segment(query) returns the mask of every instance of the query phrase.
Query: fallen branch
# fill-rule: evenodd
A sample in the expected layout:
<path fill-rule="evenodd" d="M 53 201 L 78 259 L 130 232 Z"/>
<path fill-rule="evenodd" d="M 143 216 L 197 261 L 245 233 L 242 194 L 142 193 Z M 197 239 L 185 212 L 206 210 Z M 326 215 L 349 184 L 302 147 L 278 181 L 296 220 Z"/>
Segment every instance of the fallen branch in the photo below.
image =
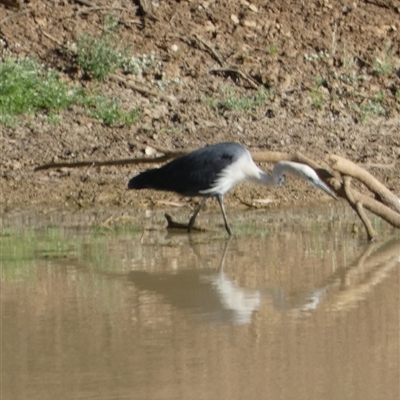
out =
<path fill-rule="evenodd" d="M 156 21 L 159 21 L 157 17 L 155 15 L 153 9 L 152 2 L 148 0 L 139 0 L 139 3 L 140 9 L 143 14 Z"/>
<path fill-rule="evenodd" d="M 293 154 L 280 152 L 263 151 L 261 152 L 252 152 L 253 161 L 261 163 L 276 163 L 280 161 L 292 161 L 307 164 L 317 172 L 321 179 L 331 187 L 338 196 L 346 200 L 355 211 L 365 226 L 369 240 L 374 240 L 377 235 L 368 217 L 364 211 L 365 209 L 376 215 L 395 227 L 400 229 L 400 207 L 397 202 L 400 200 L 375 178 L 361 167 L 341 157 L 333 155 L 328 156 L 327 161 L 332 164 L 332 171 L 306 156 L 300 153 Z M 105 166 L 150 163 L 153 164 L 160 164 L 194 150 L 192 149 L 170 150 L 152 145 L 150 146 L 164 155 L 152 158 L 143 157 L 118 160 L 77 162 L 71 163 L 52 163 L 43 165 L 36 167 L 34 171 L 46 170 L 53 168 L 74 168 L 96 166 Z M 351 187 L 350 182 L 351 178 L 358 180 L 365 184 L 376 196 L 376 199 L 363 194 Z"/>
<path fill-rule="evenodd" d="M 103 10 L 112 11 L 122 11 L 130 13 L 136 13 L 136 9 L 129 9 L 122 7 L 99 6 L 91 6 L 86 8 L 85 8 L 78 11 L 76 15 L 77 16 L 81 15 L 82 14 L 87 14 L 91 12 L 99 11 Z"/>
<path fill-rule="evenodd" d="M 93 167 L 107 166 L 126 165 L 131 164 L 154 163 L 162 163 L 171 159 L 172 157 L 169 155 L 165 155 L 160 157 L 150 158 L 146 157 L 142 158 L 122 159 L 118 160 L 98 161 L 86 161 L 67 163 L 69 162 L 59 163 L 50 163 L 38 166 L 34 168 L 34 172 L 50 169 L 65 168 L 70 168 Z"/>
<path fill-rule="evenodd" d="M 366 186 L 379 197 L 382 202 L 400 214 L 400 199 L 386 188 L 384 185 L 375 178 L 367 171 L 360 167 L 354 163 L 339 156 L 335 155 L 330 155 L 328 158 L 332 165 L 332 168 L 344 175 L 352 176 L 361 182 Z"/>
<path fill-rule="evenodd" d="M 146 96 L 151 96 L 159 98 L 167 102 L 172 102 L 170 101 L 176 102 L 177 100 L 174 96 L 170 96 L 159 93 L 143 87 L 141 87 L 132 82 L 128 80 L 124 77 L 117 74 L 111 74 L 110 73 L 109 78 L 115 81 L 123 84 L 128 88 L 132 89 Z"/>
<path fill-rule="evenodd" d="M 89 7 L 93 7 L 93 4 L 90 2 L 86 0 L 75 0 L 75 2 L 79 4 L 88 6 Z"/>
<path fill-rule="evenodd" d="M 21 16 L 32 12 L 32 10 L 30 9 L 26 9 L 18 12 L 16 12 L 6 17 L 1 20 L 0 21 L 0 26 L 2 25 L 11 19 L 16 18 Z"/>
<path fill-rule="evenodd" d="M 204 46 L 208 51 L 222 67 L 223 67 L 225 63 L 224 62 L 220 55 L 218 54 L 214 48 L 198 35 L 196 34 L 194 34 L 194 38 Z"/>
<path fill-rule="evenodd" d="M 198 35 L 194 33 L 194 39 L 201 43 L 216 61 L 220 64 L 221 68 L 215 68 L 208 71 L 211 73 L 229 73 L 237 75 L 249 83 L 250 86 L 254 89 L 259 89 L 260 85 L 255 82 L 253 78 L 248 75 L 235 66 L 227 66 L 222 58 L 213 47 Z"/>
<path fill-rule="evenodd" d="M 363 223 L 366 229 L 369 240 L 372 241 L 376 238 L 377 234 L 373 228 L 371 223 L 363 209 L 362 203 L 358 201 L 357 203 L 354 198 L 351 187 L 351 178 L 348 176 L 344 176 L 344 188 L 347 198 L 350 205 L 356 212 Z"/>
<path fill-rule="evenodd" d="M 218 68 L 212 69 L 208 72 L 213 73 L 228 73 L 235 74 L 239 76 L 244 80 L 248 82 L 251 87 L 255 89 L 259 89 L 259 85 L 249 76 L 237 68 L 235 67 L 228 67 L 226 68 Z"/>
<path fill-rule="evenodd" d="M 352 194 L 355 202 L 360 202 L 364 208 L 383 219 L 390 224 L 396 228 L 400 228 L 400 213 L 395 212 L 385 205 L 378 201 L 368 196 L 364 195 L 360 193 L 355 190 L 352 190 Z"/>

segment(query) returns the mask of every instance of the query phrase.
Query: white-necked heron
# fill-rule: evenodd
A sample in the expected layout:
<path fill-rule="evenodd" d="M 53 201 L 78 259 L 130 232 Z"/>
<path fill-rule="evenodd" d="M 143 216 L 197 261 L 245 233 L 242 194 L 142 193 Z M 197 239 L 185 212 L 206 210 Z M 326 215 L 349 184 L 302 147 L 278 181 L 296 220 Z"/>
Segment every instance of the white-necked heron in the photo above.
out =
<path fill-rule="evenodd" d="M 298 177 L 321 189 L 336 199 L 336 195 L 318 176 L 312 168 L 304 164 L 286 161 L 281 161 L 275 164 L 271 174 L 265 173 L 255 164 L 248 149 L 237 143 L 220 143 L 202 148 L 179 157 L 160 167 L 147 170 L 130 179 L 127 189 L 150 189 L 175 192 L 181 195 L 191 197 L 200 196 L 204 198 L 195 210 L 189 221 L 188 232 L 190 232 L 194 224 L 196 217 L 208 198 L 212 196 L 216 197 L 219 203 L 227 232 L 231 235 L 231 230 L 227 220 L 223 199 L 224 195 L 239 182 L 247 181 L 266 186 L 281 186 L 285 181 L 285 174 L 289 173 Z"/>

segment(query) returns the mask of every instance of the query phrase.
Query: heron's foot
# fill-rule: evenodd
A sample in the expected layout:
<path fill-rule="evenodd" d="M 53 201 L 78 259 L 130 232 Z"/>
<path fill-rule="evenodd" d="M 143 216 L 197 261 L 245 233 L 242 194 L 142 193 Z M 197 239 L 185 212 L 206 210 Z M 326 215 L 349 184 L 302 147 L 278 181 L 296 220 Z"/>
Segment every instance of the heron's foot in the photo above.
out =
<path fill-rule="evenodd" d="M 169 214 L 165 213 L 164 215 L 167 221 L 167 229 L 186 229 L 188 228 L 187 224 L 185 224 L 175 221 Z"/>
<path fill-rule="evenodd" d="M 229 236 L 232 236 L 232 231 L 229 225 L 227 223 L 225 226 L 227 233 L 228 231 Z"/>

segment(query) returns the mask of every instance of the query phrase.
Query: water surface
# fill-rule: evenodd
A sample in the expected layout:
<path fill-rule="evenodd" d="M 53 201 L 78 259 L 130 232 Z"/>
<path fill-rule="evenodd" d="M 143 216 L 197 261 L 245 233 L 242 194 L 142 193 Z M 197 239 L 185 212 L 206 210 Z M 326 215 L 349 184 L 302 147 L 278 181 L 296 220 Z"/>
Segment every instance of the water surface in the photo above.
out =
<path fill-rule="evenodd" d="M 203 224 L 209 216 L 210 231 L 194 235 L 166 233 L 162 213 L 144 213 L 131 216 L 94 213 L 17 213 L 4 217 L 1 244 L 2 399 L 306 399 L 399 399 L 399 288 L 400 238 L 382 230 L 379 243 L 368 244 L 364 236 L 351 235 L 352 214 L 339 219 L 334 209 L 241 213 L 229 216 L 236 235 L 229 241 L 217 215 L 202 215 Z"/>

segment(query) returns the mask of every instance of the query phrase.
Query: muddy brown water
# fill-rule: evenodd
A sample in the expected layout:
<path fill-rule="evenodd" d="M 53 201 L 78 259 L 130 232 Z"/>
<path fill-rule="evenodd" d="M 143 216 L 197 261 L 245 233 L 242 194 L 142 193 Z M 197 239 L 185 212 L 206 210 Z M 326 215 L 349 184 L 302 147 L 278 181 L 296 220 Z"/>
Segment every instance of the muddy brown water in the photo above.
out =
<path fill-rule="evenodd" d="M 354 215 L 323 208 L 319 210 L 291 210 L 229 214 L 236 235 L 228 241 L 218 214 L 204 214 L 199 218 L 211 231 L 190 235 L 165 232 L 162 212 L 113 213 L 89 212 L 59 212 L 35 213 L 20 211 L 3 216 L 1 244 L 2 285 L 1 289 L 2 399 L 267 399 L 399 399 L 399 291 L 400 237 L 378 224 L 380 241 L 369 245 L 362 231 L 358 237 L 351 234 Z M 173 211 L 178 218 L 183 211 Z"/>

